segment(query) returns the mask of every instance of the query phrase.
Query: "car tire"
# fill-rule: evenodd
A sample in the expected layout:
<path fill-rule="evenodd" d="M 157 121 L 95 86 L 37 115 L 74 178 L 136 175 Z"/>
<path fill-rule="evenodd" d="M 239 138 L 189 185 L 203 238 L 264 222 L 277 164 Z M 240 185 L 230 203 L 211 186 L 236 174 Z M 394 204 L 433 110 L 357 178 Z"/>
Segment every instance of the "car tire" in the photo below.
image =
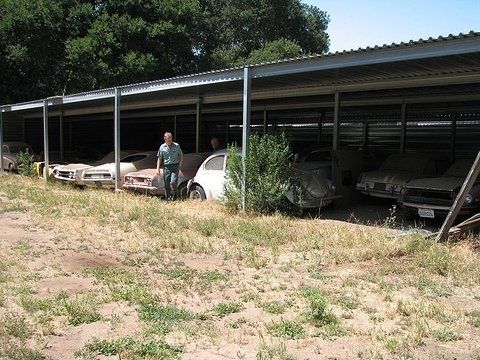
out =
<path fill-rule="evenodd" d="M 179 199 L 183 200 L 187 198 L 187 183 L 185 182 L 179 185 L 177 190 L 178 196 Z"/>
<path fill-rule="evenodd" d="M 204 190 L 201 186 L 197 185 L 195 185 L 191 190 L 189 195 L 189 199 L 192 200 L 206 200 L 206 195 Z"/>
<path fill-rule="evenodd" d="M 13 163 L 9 163 L 8 166 L 8 171 L 11 172 L 13 171 Z"/>

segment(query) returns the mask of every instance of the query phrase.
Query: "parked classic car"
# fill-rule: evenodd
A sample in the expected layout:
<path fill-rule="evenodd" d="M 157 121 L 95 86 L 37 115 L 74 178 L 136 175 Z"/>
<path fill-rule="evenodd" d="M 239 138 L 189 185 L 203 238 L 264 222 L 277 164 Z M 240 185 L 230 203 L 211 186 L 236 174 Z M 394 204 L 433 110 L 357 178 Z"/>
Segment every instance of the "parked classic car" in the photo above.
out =
<path fill-rule="evenodd" d="M 116 175 L 115 170 L 115 162 L 108 163 L 93 167 L 84 171 L 83 172 L 81 179 L 84 184 L 88 186 L 93 186 L 107 188 L 114 188 Z M 120 174 L 121 184 L 123 183 L 124 177 L 127 173 L 144 169 L 156 167 L 157 155 L 157 151 L 145 151 L 143 152 L 136 152 L 128 155 L 122 158 L 120 164 Z"/>
<path fill-rule="evenodd" d="M 401 191 L 400 203 L 405 212 L 406 217 L 411 217 L 418 216 L 422 218 L 441 218 L 446 216 L 459 192 L 473 163 L 473 159 L 464 159 L 456 161 L 441 177 L 420 179 L 409 181 Z M 460 211 L 459 215 L 466 215 L 480 210 L 480 179 L 478 178 L 466 198 L 463 206 Z"/>
<path fill-rule="evenodd" d="M 211 199 L 216 200 L 221 198 L 223 194 L 224 186 L 226 179 L 225 167 L 226 167 L 227 150 L 224 149 L 216 152 L 205 159 L 198 169 L 196 175 L 188 181 L 187 188 L 187 193 L 190 199 L 199 200 Z"/>
<path fill-rule="evenodd" d="M 293 182 L 298 186 L 293 187 L 287 194 L 287 199 L 301 208 L 319 207 L 327 205 L 333 201 L 335 192 L 331 180 L 326 178 L 331 172 L 331 163 L 330 152 L 326 153 L 312 153 L 311 157 L 307 157 L 302 161 L 295 165 Z M 187 192 L 190 199 L 198 199 L 202 200 L 209 199 L 220 199 L 223 195 L 224 187 L 226 179 L 226 174 L 225 170 L 226 166 L 227 150 L 220 150 L 207 158 L 199 168 L 194 178 L 189 181 L 187 187 Z"/>
<path fill-rule="evenodd" d="M 54 178 L 61 181 L 68 182 L 73 184 L 83 186 L 85 184 L 82 179 L 83 172 L 88 169 L 104 164 L 114 161 L 115 152 L 110 152 L 105 156 L 101 159 L 95 162 L 91 163 L 72 163 L 64 165 L 59 165 L 54 167 L 53 174 Z M 133 152 L 131 151 L 121 151 L 120 157 L 122 158 L 129 155 Z"/>
<path fill-rule="evenodd" d="M 165 191 L 165 186 L 163 176 L 163 168 L 160 169 L 160 175 L 156 175 L 156 168 L 151 168 L 125 174 L 123 187 L 127 189 L 138 191 L 142 191 L 151 195 L 164 195 Z M 198 169 L 202 163 L 210 153 L 189 153 L 184 155 L 182 165 L 179 172 L 178 187 L 178 194 L 180 198 L 187 198 L 187 182 L 194 177 Z"/>
<path fill-rule="evenodd" d="M 399 198 L 402 187 L 410 180 L 427 177 L 432 177 L 441 173 L 446 162 L 445 158 L 440 157 L 427 154 L 392 154 L 382 163 L 379 169 L 375 171 L 363 172 L 360 177 L 356 187 L 361 193 L 375 197 L 397 199 Z"/>
<path fill-rule="evenodd" d="M 308 208 L 319 208 L 330 204 L 339 196 L 335 196 L 335 188 L 332 181 L 332 154 L 330 149 L 317 149 L 312 151 L 305 156 L 298 162 L 294 164 L 294 175 L 292 180 L 294 185 L 286 194 L 287 198 L 290 202 L 303 209 Z"/>
<path fill-rule="evenodd" d="M 18 159 L 19 153 L 27 151 L 34 156 L 34 160 L 38 160 L 38 156 L 34 154 L 33 150 L 30 145 L 23 142 L 11 141 L 3 142 L 3 169 L 10 170 L 8 171 L 13 171 L 17 169 L 19 164 Z"/>

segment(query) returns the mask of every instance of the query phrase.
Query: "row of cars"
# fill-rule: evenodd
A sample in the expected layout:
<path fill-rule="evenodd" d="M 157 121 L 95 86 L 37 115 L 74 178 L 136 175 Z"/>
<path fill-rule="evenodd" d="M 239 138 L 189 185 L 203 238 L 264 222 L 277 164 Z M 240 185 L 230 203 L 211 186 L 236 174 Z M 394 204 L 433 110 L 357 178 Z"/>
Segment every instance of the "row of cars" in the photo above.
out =
<path fill-rule="evenodd" d="M 403 209 L 407 218 L 417 217 L 429 219 L 442 218 L 447 215 L 465 180 L 473 163 L 473 158 L 460 159 L 448 166 L 448 160 L 438 155 L 418 154 L 392 154 L 384 161 L 378 170 L 362 173 L 356 186 L 357 190 L 366 195 L 370 196 L 397 200 Z M 476 179 L 475 184 L 470 191 L 460 211 L 460 215 L 466 215 L 480 210 L 480 179 Z"/>
<path fill-rule="evenodd" d="M 226 175 L 227 150 L 220 150 L 214 153 L 192 153 L 184 154 L 183 162 L 179 172 L 178 189 L 178 197 L 203 200 L 208 199 L 217 200 L 222 198 Z M 291 190 L 286 197 L 301 208 L 318 207 L 330 204 L 335 198 L 335 189 L 330 178 L 331 172 L 331 160 L 329 151 L 321 152 L 322 157 L 316 152 L 299 162 L 295 168 L 295 178 L 300 179 L 304 190 L 301 197 L 295 196 Z M 153 151 L 121 151 L 120 170 L 121 183 L 123 188 L 152 195 L 163 195 L 165 190 L 163 178 L 163 168 L 157 176 L 156 167 L 157 153 Z M 53 166 L 53 177 L 59 181 L 68 182 L 80 186 L 93 186 L 105 188 L 115 188 L 115 164 L 113 160 L 114 153 L 111 153 L 95 163 L 75 163 Z"/>
<path fill-rule="evenodd" d="M 362 172 L 355 186 L 357 190 L 368 196 L 393 199 L 399 202 L 407 217 L 436 218 L 445 216 L 453 203 L 473 163 L 473 158 L 461 159 L 449 166 L 447 158 L 437 154 L 391 154 L 376 171 Z M 214 153 L 193 153 L 185 154 L 179 176 L 178 195 L 182 198 L 219 200 L 222 196 L 226 177 L 226 166 L 227 150 L 221 150 Z M 294 165 L 294 179 L 303 188 L 302 196 L 297 196 L 293 187 L 287 194 L 287 198 L 301 208 L 319 208 L 330 204 L 337 198 L 334 183 L 332 179 L 332 153 L 330 149 L 317 149 L 310 152 Z M 120 181 L 124 188 L 154 195 L 164 195 L 163 174 L 157 175 L 156 171 L 157 151 L 123 150 L 120 157 Z M 116 176 L 115 172 L 114 153 L 111 152 L 98 161 L 51 165 L 52 176 L 57 180 L 81 186 L 91 186 L 114 189 Z M 18 165 L 18 155 L 20 151 L 28 151 L 33 154 L 32 148 L 28 144 L 17 142 L 6 142 L 3 146 L 3 169 L 14 170 Z M 480 210 L 480 179 L 478 179 L 466 199 L 460 214 L 466 214 Z"/>

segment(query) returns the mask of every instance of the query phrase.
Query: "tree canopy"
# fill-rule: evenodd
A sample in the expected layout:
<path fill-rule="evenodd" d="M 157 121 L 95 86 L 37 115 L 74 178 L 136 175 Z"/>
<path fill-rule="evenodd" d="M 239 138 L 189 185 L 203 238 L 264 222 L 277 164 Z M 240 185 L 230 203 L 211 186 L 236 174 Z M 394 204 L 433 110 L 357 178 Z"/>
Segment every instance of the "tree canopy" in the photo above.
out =
<path fill-rule="evenodd" d="M 228 67 L 270 61 L 312 53 L 321 53 L 328 50 L 329 38 L 326 31 L 329 20 L 328 14 L 315 7 L 304 4 L 299 0 L 101 0 L 0 0 L 0 104 L 31 100 L 64 93 L 71 93 Z"/>

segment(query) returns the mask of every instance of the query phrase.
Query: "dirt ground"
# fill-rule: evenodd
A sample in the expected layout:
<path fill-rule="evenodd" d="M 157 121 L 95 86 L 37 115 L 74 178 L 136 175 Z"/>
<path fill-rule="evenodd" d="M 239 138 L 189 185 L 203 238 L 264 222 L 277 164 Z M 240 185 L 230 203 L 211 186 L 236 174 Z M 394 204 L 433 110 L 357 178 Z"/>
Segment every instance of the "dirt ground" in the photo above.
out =
<path fill-rule="evenodd" d="M 174 246 L 149 251 L 149 245 L 132 248 L 125 243 L 132 231 L 107 226 L 99 227 L 95 221 L 61 216 L 52 224 L 41 224 L 46 220 L 31 208 L 16 212 L 13 200 L 2 196 L 0 204 L 0 285 L 0 314 L 4 320 L 23 319 L 27 334 L 23 337 L 3 326 L 4 347 L 15 342 L 15 349 L 29 348 L 38 355 L 24 358 L 66 359 L 85 358 L 105 359 L 110 358 L 254 359 L 344 359 L 357 358 L 480 359 L 480 287 L 478 281 L 460 282 L 451 277 L 408 266 L 402 271 L 403 258 L 365 259 L 352 262 L 331 260 L 323 251 L 299 251 L 290 243 L 272 257 L 269 249 L 258 248 L 250 260 L 245 255 L 224 251 L 186 251 Z M 108 345 L 97 342 L 134 338 L 136 342 L 110 351 Z M 313 306 L 320 291 L 328 310 Z M 352 224 L 353 234 L 368 231 L 368 227 Z M 147 346 L 154 340 L 163 344 L 162 352 Z M 162 306 L 149 314 L 146 309 L 153 305 Z M 311 220 L 311 227 L 317 227 L 322 220 Z M 97 316 L 85 322 L 85 313 Z M 15 358 L 6 349 L 5 358 Z M 139 237 L 137 243 L 150 240 Z"/>

